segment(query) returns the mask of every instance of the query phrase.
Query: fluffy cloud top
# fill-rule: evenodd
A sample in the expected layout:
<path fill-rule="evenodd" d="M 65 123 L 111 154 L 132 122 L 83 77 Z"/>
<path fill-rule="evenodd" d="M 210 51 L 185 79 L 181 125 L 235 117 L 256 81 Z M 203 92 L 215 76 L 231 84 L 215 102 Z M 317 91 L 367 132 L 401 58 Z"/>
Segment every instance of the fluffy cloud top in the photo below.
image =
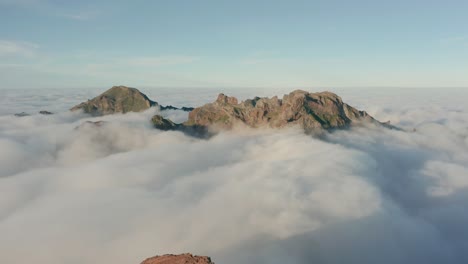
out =
<path fill-rule="evenodd" d="M 208 140 L 194 139 L 177 132 L 162 132 L 151 128 L 149 120 L 155 109 L 145 112 L 94 118 L 64 111 L 52 116 L 35 115 L 19 118 L 6 114 L 0 116 L 0 263 L 139 263 L 142 259 L 156 254 L 190 252 L 209 255 L 218 263 L 466 263 L 468 243 L 468 111 L 464 108 L 439 104 L 409 108 L 395 105 L 385 97 L 378 97 L 388 104 L 370 105 L 371 113 L 382 119 L 389 118 L 397 125 L 416 130 L 407 132 L 370 127 L 335 132 L 321 139 L 311 137 L 294 128 L 282 130 L 238 130 L 222 133 Z M 86 120 L 108 120 L 102 127 L 86 126 L 74 129 Z M 177 120 L 184 120 L 186 113 L 171 111 L 163 114 Z M 181 93 L 173 92 L 177 97 L 167 102 L 178 102 Z"/>

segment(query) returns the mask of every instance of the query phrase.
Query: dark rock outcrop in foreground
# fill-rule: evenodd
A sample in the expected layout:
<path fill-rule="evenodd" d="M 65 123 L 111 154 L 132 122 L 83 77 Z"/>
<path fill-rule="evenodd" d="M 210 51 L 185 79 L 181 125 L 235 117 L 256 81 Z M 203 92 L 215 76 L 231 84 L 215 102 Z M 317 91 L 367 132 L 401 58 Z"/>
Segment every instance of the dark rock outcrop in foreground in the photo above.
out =
<path fill-rule="evenodd" d="M 174 130 L 178 130 L 183 128 L 183 125 L 181 124 L 177 124 L 168 119 L 163 118 L 161 115 L 154 115 L 151 120 L 152 123 L 155 128 L 165 131 Z"/>
<path fill-rule="evenodd" d="M 240 102 L 235 98 L 220 94 L 215 102 L 196 108 L 189 113 L 188 121 L 181 124 L 175 124 L 171 121 L 160 117 L 155 121 L 153 117 L 153 123 L 157 129 L 159 127 L 168 128 L 164 130 L 186 130 L 190 127 L 224 129 L 230 129 L 236 124 L 243 124 L 254 128 L 265 127 L 278 128 L 295 125 L 303 128 L 305 132 L 310 133 L 326 130 L 341 129 L 346 128 L 354 124 L 367 123 L 390 127 L 389 125 L 379 122 L 365 112 L 358 110 L 343 102 L 341 98 L 334 93 L 328 92 L 311 93 L 301 90 L 297 90 L 285 95 L 280 100 L 278 97 L 266 98 L 261 98 L 257 97 Z"/>
<path fill-rule="evenodd" d="M 102 115 L 118 113 L 137 112 L 141 112 L 153 106 L 158 106 L 157 102 L 152 101 L 144 94 L 135 88 L 132 88 L 124 86 L 114 86 L 105 92 L 92 99 L 82 103 L 70 109 L 72 111 L 82 110 L 86 113 L 98 116 Z"/>
<path fill-rule="evenodd" d="M 151 120 L 154 127 L 160 130 L 167 131 L 180 131 L 187 135 L 200 138 L 208 138 L 214 134 L 209 130 L 207 126 L 192 125 L 178 124 L 173 122 L 169 119 L 166 119 L 160 115 L 154 115 Z"/>
<path fill-rule="evenodd" d="M 187 253 L 186 254 L 176 255 L 168 255 L 156 256 L 145 260 L 140 264 L 213 264 L 215 263 L 211 261 L 210 257 L 202 256 L 195 256 L 191 254 Z"/>

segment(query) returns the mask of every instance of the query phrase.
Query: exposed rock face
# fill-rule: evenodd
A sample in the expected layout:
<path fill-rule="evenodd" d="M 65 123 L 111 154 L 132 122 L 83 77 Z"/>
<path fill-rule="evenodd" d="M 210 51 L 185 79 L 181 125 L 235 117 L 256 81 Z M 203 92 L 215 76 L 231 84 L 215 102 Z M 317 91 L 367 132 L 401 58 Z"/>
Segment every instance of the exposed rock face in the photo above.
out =
<path fill-rule="evenodd" d="M 296 90 L 280 99 L 276 96 L 271 98 L 259 98 L 249 99 L 239 103 L 236 98 L 220 94 L 215 102 L 196 108 L 189 113 L 189 120 L 179 125 L 158 115 L 153 117 L 152 122 L 155 127 L 162 130 L 178 130 L 193 136 L 205 138 L 213 135 L 214 131 L 221 129 L 230 129 L 236 124 L 243 124 L 253 128 L 264 127 L 279 128 L 287 126 L 298 126 L 303 128 L 306 133 L 314 133 L 329 130 L 346 128 L 353 124 L 370 123 L 390 128 L 396 128 L 387 123 L 382 123 L 376 120 L 365 112 L 356 109 L 343 102 L 341 98 L 335 94 L 330 92 L 311 93 L 300 90 Z"/>
<path fill-rule="evenodd" d="M 239 103 L 236 98 L 220 94 L 216 101 L 194 109 L 189 115 L 189 120 L 183 124 L 189 126 L 195 125 L 202 126 L 213 126 L 224 129 L 230 128 L 237 123 L 242 123 L 251 127 L 269 127 L 278 128 L 291 125 L 297 125 L 303 128 L 307 132 L 315 131 L 318 129 L 328 129 L 343 128 L 347 127 L 353 123 L 364 122 L 368 122 L 383 125 L 363 111 L 360 111 L 343 102 L 341 98 L 335 94 L 330 92 L 311 93 L 301 90 L 297 90 L 285 95 L 280 100 L 278 97 L 266 98 L 262 98 L 256 97 Z"/>
<path fill-rule="evenodd" d="M 145 260 L 140 264 L 213 264 L 215 263 L 211 261 L 210 257 L 202 256 L 196 256 L 186 253 L 188 254 L 174 255 L 168 255 L 156 256 Z"/>
<path fill-rule="evenodd" d="M 41 110 L 40 112 L 39 110 L 39 114 L 44 115 L 51 115 L 54 113 L 45 110 Z"/>
<path fill-rule="evenodd" d="M 100 95 L 92 99 L 82 103 L 72 108 L 71 111 L 83 110 L 86 113 L 94 115 L 104 115 L 116 113 L 139 112 L 143 111 L 153 106 L 158 106 L 156 102 L 150 100 L 147 96 L 136 89 L 124 86 L 115 86 Z"/>

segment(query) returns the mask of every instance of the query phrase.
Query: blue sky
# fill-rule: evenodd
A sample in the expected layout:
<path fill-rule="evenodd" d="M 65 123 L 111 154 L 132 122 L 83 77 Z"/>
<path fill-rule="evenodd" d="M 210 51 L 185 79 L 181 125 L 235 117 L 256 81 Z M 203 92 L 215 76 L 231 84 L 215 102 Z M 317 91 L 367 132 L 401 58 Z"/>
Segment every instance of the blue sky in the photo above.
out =
<path fill-rule="evenodd" d="M 333 1 L 253 1 L 196 0 L 112 1 L 0 0 L 0 88 L 93 87 L 108 87 L 112 85 L 182 87 L 332 87 L 389 86 L 412 87 L 468 87 L 468 1 L 399 0 L 391 1 Z"/>

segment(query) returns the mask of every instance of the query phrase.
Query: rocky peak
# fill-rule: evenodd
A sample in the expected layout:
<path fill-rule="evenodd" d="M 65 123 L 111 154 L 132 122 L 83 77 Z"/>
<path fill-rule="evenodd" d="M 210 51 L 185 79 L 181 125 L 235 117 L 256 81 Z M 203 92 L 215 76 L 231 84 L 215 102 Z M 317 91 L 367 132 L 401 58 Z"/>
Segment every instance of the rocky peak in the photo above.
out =
<path fill-rule="evenodd" d="M 365 112 L 356 109 L 343 102 L 339 96 L 330 92 L 325 92 L 311 93 L 301 90 L 297 90 L 285 95 L 280 99 L 276 96 L 269 98 L 262 98 L 256 97 L 239 103 L 235 97 L 230 97 L 223 94 L 218 95 L 216 101 L 194 109 L 189 115 L 189 120 L 183 125 L 214 126 L 221 128 L 229 128 L 237 123 L 241 123 L 251 127 L 270 127 L 277 128 L 292 125 L 300 126 L 307 132 L 312 132 L 319 129 L 330 129 L 343 128 L 347 127 L 353 123 L 366 122 L 378 124 L 382 124 L 370 116 Z"/>
<path fill-rule="evenodd" d="M 145 260 L 140 264 L 214 264 L 214 262 L 212 262 L 210 257 L 202 256 L 197 256 L 187 253 L 186 254 L 174 255 L 170 254 L 159 256 L 152 257 Z"/>
<path fill-rule="evenodd" d="M 139 112 L 143 111 L 153 106 L 157 106 L 159 104 L 151 100 L 137 89 L 124 86 L 115 86 L 94 98 L 71 108 L 71 111 L 81 110 L 92 115 L 103 115 L 116 113 Z"/>
<path fill-rule="evenodd" d="M 217 98 L 216 102 L 219 103 L 229 104 L 233 105 L 237 105 L 238 103 L 238 102 L 237 98 L 233 97 L 231 97 L 227 96 L 222 93 L 220 93 Z"/>

